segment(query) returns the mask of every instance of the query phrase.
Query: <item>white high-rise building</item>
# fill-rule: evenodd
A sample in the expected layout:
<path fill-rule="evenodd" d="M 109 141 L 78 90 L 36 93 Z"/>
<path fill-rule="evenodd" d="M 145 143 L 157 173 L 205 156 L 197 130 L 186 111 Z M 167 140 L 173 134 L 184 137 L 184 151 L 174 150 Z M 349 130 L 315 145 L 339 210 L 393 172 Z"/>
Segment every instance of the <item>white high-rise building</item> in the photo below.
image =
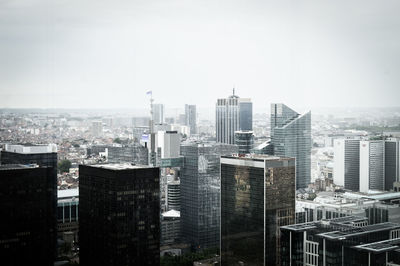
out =
<path fill-rule="evenodd" d="M 218 99 L 216 105 L 216 141 L 222 143 L 230 144 L 234 144 L 234 135 L 235 131 L 242 130 L 252 130 L 252 101 L 248 98 L 239 98 L 239 96 L 235 95 L 233 89 L 233 95 L 229 96 L 228 98 Z"/>
<path fill-rule="evenodd" d="M 156 146 L 157 148 L 161 148 L 161 158 L 175 158 L 179 157 L 180 151 L 180 134 L 176 131 L 158 131 L 157 133 L 156 142 Z"/>
<path fill-rule="evenodd" d="M 385 141 L 381 140 L 369 140 L 367 141 L 360 141 L 360 192 L 368 192 L 368 190 L 385 190 Z"/>
<path fill-rule="evenodd" d="M 345 189 L 349 189 L 353 191 L 359 191 L 360 173 L 360 167 L 359 163 L 360 153 L 360 139 L 335 139 L 334 142 L 334 169 L 333 180 L 336 185 L 343 186 Z"/>

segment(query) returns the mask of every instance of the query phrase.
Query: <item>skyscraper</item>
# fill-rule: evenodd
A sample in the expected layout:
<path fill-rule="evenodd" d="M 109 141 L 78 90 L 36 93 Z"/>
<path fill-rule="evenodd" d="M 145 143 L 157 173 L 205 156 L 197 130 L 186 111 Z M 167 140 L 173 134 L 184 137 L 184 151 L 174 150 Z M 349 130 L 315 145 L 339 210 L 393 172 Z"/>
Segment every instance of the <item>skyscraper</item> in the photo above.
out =
<path fill-rule="evenodd" d="M 181 145 L 181 155 L 184 156 L 184 165 L 181 169 L 180 185 L 181 197 L 181 212 L 182 234 L 195 250 L 200 250 L 206 248 L 210 248 L 219 247 L 220 221 L 220 156 L 235 153 L 237 153 L 237 146 L 217 143 L 186 143 Z"/>
<path fill-rule="evenodd" d="M 56 214 L 57 198 L 57 180 L 52 167 L 30 165 L 2 164 L 0 170 L 0 265 L 53 265 L 56 253 L 56 248 L 57 218 Z"/>
<path fill-rule="evenodd" d="M 359 162 L 360 154 L 360 139 L 335 139 L 334 142 L 334 174 L 333 176 L 335 185 L 344 186 L 345 189 L 349 189 L 353 191 L 359 191 L 360 183 L 360 166 Z"/>
<path fill-rule="evenodd" d="M 225 143 L 230 144 L 234 144 L 234 132 L 240 130 L 252 130 L 252 104 L 250 99 L 246 98 L 239 98 L 239 96 L 235 95 L 233 89 L 233 95 L 229 96 L 228 98 L 218 99 L 216 105 L 216 138 L 217 142 Z"/>
<path fill-rule="evenodd" d="M 312 146 L 311 131 L 311 111 L 301 115 L 297 113 L 285 105 L 283 104 L 271 104 L 271 143 L 273 147 L 274 155 L 279 156 L 296 158 L 296 189 L 307 187 L 311 180 L 311 150 Z"/>
<path fill-rule="evenodd" d="M 385 182 L 385 176 L 384 172 L 385 162 L 385 140 L 369 140 L 367 141 L 360 141 L 360 192 L 368 192 L 368 190 L 384 190 Z"/>
<path fill-rule="evenodd" d="M 144 166 L 134 166 L 130 164 L 104 164 L 90 166 L 80 165 L 79 169 L 80 177 L 79 235 L 80 243 L 80 261 L 82 265 L 159 265 L 160 231 L 159 168 Z"/>
<path fill-rule="evenodd" d="M 400 144 L 398 139 L 387 139 L 385 142 L 385 190 L 389 190 L 393 189 L 393 183 L 397 181 L 398 182 L 399 181 L 400 169 Z"/>
<path fill-rule="evenodd" d="M 253 130 L 252 124 L 253 118 L 252 120 L 252 115 L 253 111 L 251 99 L 249 98 L 239 98 L 239 129 L 243 131 L 249 131 Z"/>
<path fill-rule="evenodd" d="M 153 104 L 153 118 L 154 124 L 163 124 L 164 122 L 164 105 L 162 104 Z"/>
<path fill-rule="evenodd" d="M 280 231 L 278 227 L 295 223 L 295 158 L 282 158 L 265 155 L 255 155 L 251 157 L 244 157 L 222 156 L 221 161 L 221 265 L 280 265 Z"/>
<path fill-rule="evenodd" d="M 39 145 L 20 145 L 6 144 L 4 149 L 1 153 L 0 159 L 2 165 L 7 164 L 21 164 L 23 165 L 36 164 L 40 167 L 47 167 L 51 173 L 47 178 L 45 183 L 41 184 L 36 184 L 41 178 L 33 179 L 36 181 L 32 183 L 32 179 L 27 183 L 23 183 L 22 181 L 18 181 L 22 191 L 24 186 L 32 186 L 32 188 L 26 188 L 27 195 L 33 192 L 34 187 L 42 185 L 46 186 L 47 191 L 46 198 L 48 200 L 47 204 L 49 204 L 44 211 L 49 216 L 45 219 L 46 221 L 49 235 L 48 236 L 53 242 L 51 248 L 47 251 L 47 255 L 53 259 L 56 255 L 57 225 L 57 164 L 57 144 Z M 29 180 L 29 177 L 24 176 L 25 180 Z M 40 192 L 37 196 L 44 197 Z M 39 190 L 44 188 L 40 187 Z M 44 204 L 42 201 L 40 204 Z M 11 186 L 10 189 L 12 191 Z"/>
<path fill-rule="evenodd" d="M 185 125 L 189 126 L 190 128 L 190 134 L 196 134 L 197 132 L 196 115 L 197 117 L 196 109 L 196 105 L 187 105 L 186 103 L 185 108 Z"/>

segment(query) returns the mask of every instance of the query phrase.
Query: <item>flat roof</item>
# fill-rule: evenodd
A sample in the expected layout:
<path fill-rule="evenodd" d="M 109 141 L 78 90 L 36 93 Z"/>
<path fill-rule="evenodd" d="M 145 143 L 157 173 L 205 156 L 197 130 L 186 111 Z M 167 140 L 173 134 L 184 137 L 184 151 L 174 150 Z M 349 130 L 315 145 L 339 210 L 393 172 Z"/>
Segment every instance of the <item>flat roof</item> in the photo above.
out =
<path fill-rule="evenodd" d="M 345 238 L 369 233 L 383 231 L 393 229 L 398 229 L 400 228 L 400 224 L 394 223 L 387 222 L 383 223 L 371 225 L 370 225 L 362 227 L 355 227 L 345 231 L 335 231 L 318 234 L 320 236 L 328 239 L 335 240 L 342 240 L 347 239 Z"/>
<path fill-rule="evenodd" d="M 353 248 L 365 251 L 367 252 L 380 253 L 384 252 L 398 249 L 400 246 L 400 239 L 390 239 L 392 240 L 387 240 L 376 242 L 365 244 L 354 246 Z"/>
<path fill-rule="evenodd" d="M 22 164 L 4 164 L 0 165 L 0 170 L 9 170 L 26 169 L 34 168 L 38 168 L 40 167 L 36 164 L 26 164 L 28 165 Z"/>
<path fill-rule="evenodd" d="M 75 197 L 79 197 L 79 190 L 78 188 L 74 188 L 72 189 L 58 190 L 57 193 L 58 199 L 69 198 Z"/>
<path fill-rule="evenodd" d="M 154 168 L 146 165 L 137 165 L 129 163 L 112 163 L 110 164 L 105 164 L 89 165 L 87 166 L 98 168 L 108 169 L 113 170 L 122 170 L 135 169 Z"/>

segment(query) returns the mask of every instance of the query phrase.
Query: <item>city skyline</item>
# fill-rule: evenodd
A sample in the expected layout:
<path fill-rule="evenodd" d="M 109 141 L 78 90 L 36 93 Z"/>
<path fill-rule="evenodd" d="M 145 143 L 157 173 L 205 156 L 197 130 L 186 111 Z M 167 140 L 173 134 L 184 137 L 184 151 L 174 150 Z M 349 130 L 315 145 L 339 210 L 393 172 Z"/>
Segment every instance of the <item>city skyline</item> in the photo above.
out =
<path fill-rule="evenodd" d="M 61 1 L 56 3 L 45 0 L 32 2 L 26 1 L 1 1 L 0 6 L 2 21 L 0 36 L 2 40 L 0 56 L 0 108 L 19 107 L 32 108 L 146 108 L 148 103 L 145 91 L 152 90 L 157 102 L 176 107 L 188 103 L 203 107 L 211 107 L 217 98 L 224 98 L 235 87 L 239 96 L 251 97 L 255 106 L 266 106 L 272 102 L 283 102 L 298 109 L 299 105 L 310 108 L 325 106 L 335 107 L 356 106 L 398 106 L 399 53 L 397 49 L 400 43 L 398 36 L 400 21 L 396 11 L 400 5 L 398 1 L 367 1 L 353 0 L 345 4 L 335 1 L 320 1 L 316 3 L 305 1 L 261 2 L 241 3 L 237 1 L 216 3 L 208 1 L 197 4 L 175 1 L 167 3 L 161 1 L 143 2 L 139 1 L 101 2 L 87 1 L 83 3 Z"/>

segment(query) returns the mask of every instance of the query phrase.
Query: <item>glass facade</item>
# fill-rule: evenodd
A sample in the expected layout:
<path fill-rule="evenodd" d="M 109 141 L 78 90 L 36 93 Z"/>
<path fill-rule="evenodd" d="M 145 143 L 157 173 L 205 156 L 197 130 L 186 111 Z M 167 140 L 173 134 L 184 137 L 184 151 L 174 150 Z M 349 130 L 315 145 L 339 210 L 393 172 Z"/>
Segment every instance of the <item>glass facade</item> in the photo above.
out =
<path fill-rule="evenodd" d="M 311 180 L 311 150 L 312 146 L 311 131 L 311 112 L 308 112 L 302 115 L 298 114 L 283 104 L 271 104 L 271 142 L 273 146 L 274 155 L 279 156 L 296 158 L 296 189 L 307 187 Z"/>
<path fill-rule="evenodd" d="M 184 165 L 181 169 L 180 183 L 181 197 L 181 213 L 182 235 L 192 246 L 193 250 L 200 250 L 206 248 L 212 248 L 219 247 L 220 221 L 220 156 L 235 153 L 237 153 L 237 146 L 218 143 L 188 143 L 181 146 L 181 154 L 184 158 Z"/>
<path fill-rule="evenodd" d="M 268 159 L 259 159 L 223 156 L 221 160 L 221 265 L 280 265 L 280 226 L 295 223 L 295 159 L 289 159 L 272 157 Z"/>
<path fill-rule="evenodd" d="M 56 252 L 56 211 L 54 207 L 57 203 L 57 198 L 53 196 L 57 194 L 55 186 L 57 182 L 52 167 L 41 167 L 33 168 L 20 166 L 0 165 L 0 172 L 0 265 L 53 265 Z"/>
<path fill-rule="evenodd" d="M 160 215 L 159 182 L 159 168 L 139 167 L 116 169 L 107 168 L 107 165 L 91 166 L 80 165 L 79 218 L 80 262 L 83 265 L 158 265 L 160 253 Z"/>
<path fill-rule="evenodd" d="M 252 131 L 236 131 L 235 134 L 235 143 L 238 147 L 239 151 L 237 152 L 240 154 L 248 154 L 252 151 L 254 144 L 254 135 Z"/>

